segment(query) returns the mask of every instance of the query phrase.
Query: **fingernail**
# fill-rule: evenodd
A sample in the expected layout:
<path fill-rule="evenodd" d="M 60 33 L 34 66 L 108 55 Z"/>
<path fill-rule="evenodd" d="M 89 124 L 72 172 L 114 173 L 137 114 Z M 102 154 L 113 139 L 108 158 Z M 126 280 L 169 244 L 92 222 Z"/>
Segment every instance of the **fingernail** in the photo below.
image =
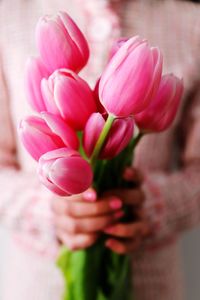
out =
<path fill-rule="evenodd" d="M 105 242 L 105 246 L 108 247 L 112 247 L 113 243 L 113 241 L 112 240 L 108 240 Z"/>
<path fill-rule="evenodd" d="M 94 190 L 90 189 L 91 190 L 88 190 L 84 192 L 83 193 L 83 198 L 87 201 L 91 202 L 95 202 L 97 198 L 96 192 Z"/>
<path fill-rule="evenodd" d="M 103 232 L 107 233 L 112 234 L 114 229 L 114 227 L 109 227 L 103 230 L 105 231 Z"/>
<path fill-rule="evenodd" d="M 123 175 L 125 179 L 126 178 L 128 180 L 134 179 L 133 178 L 134 174 L 135 176 L 133 169 L 129 168 L 125 169 L 125 170 Z"/>
<path fill-rule="evenodd" d="M 117 220 L 118 219 L 124 216 L 124 212 L 123 211 L 119 211 L 115 213 L 114 216 Z"/>
<path fill-rule="evenodd" d="M 109 204 L 112 209 L 117 210 L 115 209 L 120 209 L 122 206 L 122 201 L 118 198 L 114 197 L 114 199 L 113 197 Z"/>

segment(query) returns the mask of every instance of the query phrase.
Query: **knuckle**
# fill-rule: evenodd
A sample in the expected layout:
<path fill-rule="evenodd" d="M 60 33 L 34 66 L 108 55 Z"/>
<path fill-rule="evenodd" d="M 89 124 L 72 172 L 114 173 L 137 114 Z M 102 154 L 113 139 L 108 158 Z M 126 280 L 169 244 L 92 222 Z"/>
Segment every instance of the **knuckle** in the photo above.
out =
<path fill-rule="evenodd" d="M 119 247 L 119 253 L 122 254 L 123 254 L 127 253 L 127 249 L 125 245 L 121 244 Z"/>
<path fill-rule="evenodd" d="M 66 246 L 67 246 L 69 250 L 74 251 L 78 249 L 77 245 L 76 245 L 75 241 L 71 240 L 69 240 L 66 242 Z"/>
<path fill-rule="evenodd" d="M 125 235 L 126 236 L 128 232 L 127 228 L 123 225 L 119 225 L 119 226 L 118 230 L 121 235 Z"/>
<path fill-rule="evenodd" d="M 69 218 L 67 223 L 68 223 L 66 227 L 68 227 L 68 231 L 73 234 L 77 233 L 78 231 L 79 226 L 78 225 L 77 221 L 72 218 Z"/>
<path fill-rule="evenodd" d="M 99 211 L 99 205 L 94 203 L 95 204 L 91 205 L 90 209 L 90 213 L 94 215 L 97 215 Z"/>

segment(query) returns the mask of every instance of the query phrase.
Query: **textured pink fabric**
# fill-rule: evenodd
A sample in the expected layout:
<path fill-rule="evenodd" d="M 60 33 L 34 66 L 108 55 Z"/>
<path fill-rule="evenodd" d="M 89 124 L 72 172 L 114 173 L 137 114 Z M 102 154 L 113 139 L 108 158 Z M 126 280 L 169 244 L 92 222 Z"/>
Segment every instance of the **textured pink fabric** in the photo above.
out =
<path fill-rule="evenodd" d="M 184 76 L 185 88 L 184 102 L 175 123 L 171 129 L 163 134 L 146 136 L 139 146 L 135 158 L 135 164 L 147 174 L 144 186 L 146 197 L 145 207 L 155 235 L 146 242 L 145 249 L 133 257 L 134 275 L 134 285 L 138 300 L 183 300 L 182 291 L 178 242 L 178 234 L 200 223 L 200 133 L 200 100 L 199 79 L 200 6 L 185 1 L 165 0 L 161 1 L 151 0 L 141 0 L 111 1 L 111 4 L 106 1 L 96 0 L 78 0 L 72 3 L 68 0 L 28 1 L 15 0 L 15 8 L 12 0 L 2 0 L 0 4 L 0 120 L 0 188 L 1 192 L 0 211 L 1 221 L 12 228 L 19 243 L 11 247 L 7 259 L 7 270 L 11 270 L 7 277 L 8 288 L 4 292 L 3 300 L 59 300 L 62 287 L 62 281 L 53 264 L 51 257 L 55 257 L 58 247 L 53 227 L 53 217 L 50 209 L 52 194 L 39 184 L 36 173 L 36 165 L 23 148 L 17 137 L 16 128 L 21 118 L 31 111 L 24 96 L 23 73 L 26 57 L 34 53 L 34 26 L 39 16 L 45 13 L 53 13 L 59 9 L 68 11 L 85 31 L 89 39 L 92 50 L 89 68 L 82 73 L 93 83 L 105 63 L 110 45 L 110 41 L 121 34 L 131 36 L 137 34 L 150 40 L 151 44 L 160 46 L 164 54 L 166 71 L 173 71 L 179 76 Z M 19 249 L 25 246 L 30 252 Z M 46 258 L 42 259 L 37 253 L 43 254 Z M 123 28 L 120 33 L 120 22 Z"/>

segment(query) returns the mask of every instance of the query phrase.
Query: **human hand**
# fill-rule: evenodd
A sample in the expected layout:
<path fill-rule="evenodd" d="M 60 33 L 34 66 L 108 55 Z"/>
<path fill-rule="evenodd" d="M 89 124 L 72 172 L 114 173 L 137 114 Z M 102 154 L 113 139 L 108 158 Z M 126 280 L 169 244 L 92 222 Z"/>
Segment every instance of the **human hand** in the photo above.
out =
<path fill-rule="evenodd" d="M 109 192 L 107 195 L 114 195 L 121 199 L 124 205 L 128 205 L 128 206 L 132 213 L 133 217 L 133 221 L 126 223 L 119 222 L 105 229 L 104 232 L 109 235 L 105 245 L 116 253 L 121 254 L 129 253 L 139 248 L 144 238 L 149 235 L 150 229 L 145 219 L 143 208 L 142 204 L 143 204 L 145 196 L 141 188 L 141 184 L 143 179 L 139 171 L 133 168 L 126 168 L 124 175 L 124 179 L 135 184 L 136 187 L 131 189 L 117 189 Z"/>
<path fill-rule="evenodd" d="M 82 194 L 72 196 L 63 198 L 55 198 L 53 201 L 52 207 L 54 214 L 54 219 L 57 237 L 57 238 L 71 250 L 77 250 L 89 247 L 95 242 L 103 230 L 120 219 L 124 214 L 122 210 L 122 201 L 118 197 L 114 196 L 105 196 L 97 200 L 96 192 L 92 189 L 88 189 L 87 191 Z"/>

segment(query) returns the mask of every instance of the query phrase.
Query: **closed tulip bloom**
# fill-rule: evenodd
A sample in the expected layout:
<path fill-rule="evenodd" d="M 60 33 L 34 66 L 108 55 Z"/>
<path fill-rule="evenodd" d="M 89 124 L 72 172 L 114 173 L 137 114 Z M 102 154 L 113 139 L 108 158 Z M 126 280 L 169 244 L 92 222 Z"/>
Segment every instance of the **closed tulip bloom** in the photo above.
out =
<path fill-rule="evenodd" d="M 100 80 L 99 87 L 99 94 L 101 103 L 109 113 L 119 117 L 127 117 L 143 111 L 149 104 L 152 97 L 157 91 L 160 82 L 162 71 L 162 56 L 158 48 L 151 48 L 146 40 L 142 40 L 138 36 L 130 39 L 122 45 L 112 58 L 105 69 Z"/>
<path fill-rule="evenodd" d="M 172 74 L 162 76 L 162 78 L 159 89 L 156 96 L 152 100 L 150 106 L 145 110 L 139 114 L 135 116 L 135 120 L 137 124 L 141 131 L 152 131 L 157 132 L 162 131 L 166 129 L 170 126 L 174 119 L 178 110 L 180 102 L 183 92 L 183 82 L 178 78 Z"/>
<path fill-rule="evenodd" d="M 66 12 L 60 12 L 55 16 L 45 16 L 40 19 L 37 25 L 36 30 L 36 40 L 39 51 L 42 58 L 49 71 L 53 72 L 57 69 L 62 68 L 69 68 L 77 72 L 81 70 L 86 64 L 88 60 L 89 56 L 89 50 L 87 42 L 84 36 L 78 27 Z"/>
<path fill-rule="evenodd" d="M 94 95 L 94 97 L 97 109 L 97 112 L 100 112 L 102 114 L 107 114 L 106 110 L 105 109 L 101 103 L 99 97 L 99 92 L 98 94 L 99 88 L 100 77 L 96 82 L 93 93 Z"/>
<path fill-rule="evenodd" d="M 109 59 L 111 59 L 121 47 L 121 46 L 125 44 L 128 40 L 129 39 L 124 37 L 120 38 L 115 41 L 114 42 L 110 51 L 109 55 Z"/>
<path fill-rule="evenodd" d="M 105 143 L 100 153 L 99 157 L 103 159 L 110 159 L 118 155 L 128 144 L 133 136 L 134 128 L 134 123 L 133 118 L 130 117 L 125 119 L 117 119 L 114 121 Z M 84 130 L 83 142 L 84 149 L 89 158 L 91 156 L 97 141 L 100 135 L 105 123 L 103 116 L 99 113 L 93 113 L 89 119 Z"/>
<path fill-rule="evenodd" d="M 41 90 L 41 80 L 44 78 L 48 78 L 50 74 L 50 72 L 48 71 L 43 63 L 39 57 L 36 58 L 34 57 L 28 59 L 26 66 L 25 73 L 25 85 L 27 96 L 27 98 L 31 106 L 35 111 L 40 112 L 46 110 L 46 107 L 43 98 Z"/>
<path fill-rule="evenodd" d="M 52 150 L 64 147 L 66 147 L 74 149 L 78 149 L 79 144 L 78 139 L 73 129 L 72 129 L 61 119 L 53 115 L 44 112 L 40 117 L 30 116 L 25 119 L 21 121 L 19 128 L 19 134 L 24 146 L 29 153 L 35 160 L 39 160 L 40 156 L 45 153 Z"/>
<path fill-rule="evenodd" d="M 61 196 L 65 196 L 74 194 L 78 194 L 85 191 L 92 183 L 93 175 L 91 167 L 88 162 L 81 157 L 79 153 L 73 150 L 66 148 L 62 148 L 60 149 L 54 150 L 47 153 L 40 157 L 38 168 L 39 177 L 42 183 L 49 189 L 55 193 Z"/>
<path fill-rule="evenodd" d="M 56 71 L 50 76 L 48 80 L 44 79 L 42 81 L 41 87 L 47 111 L 60 116 L 67 121 L 68 124 L 76 130 L 82 130 L 84 127 L 89 117 L 96 109 L 96 105 L 94 97 L 92 91 L 86 82 L 82 79 L 76 74 L 72 71 L 67 69 L 61 69 Z"/>

